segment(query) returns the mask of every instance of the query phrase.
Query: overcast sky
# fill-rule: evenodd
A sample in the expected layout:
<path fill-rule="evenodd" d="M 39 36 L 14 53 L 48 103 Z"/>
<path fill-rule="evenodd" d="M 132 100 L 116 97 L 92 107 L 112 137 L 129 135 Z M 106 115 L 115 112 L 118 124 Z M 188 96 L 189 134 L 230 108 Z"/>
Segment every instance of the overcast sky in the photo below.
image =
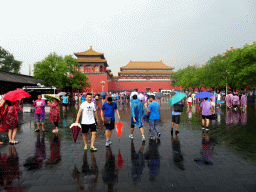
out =
<path fill-rule="evenodd" d="M 28 0 L 0 0 L 1 27 L 0 32 L 0 46 L 12 53 L 16 59 L 23 62 L 21 74 L 29 74 L 28 66 L 42 60 L 51 52 L 55 52 L 59 55 L 71 55 L 75 52 L 82 52 L 88 50 L 91 44 L 94 50 L 103 53 L 108 62 L 110 68 L 116 76 L 122 66 L 128 65 L 129 61 L 162 61 L 169 66 L 175 67 L 174 71 L 196 63 L 203 64 L 212 56 L 224 52 L 232 46 L 236 48 L 242 46 L 246 43 L 251 43 L 256 40 L 256 0 L 250 0 L 131 0 L 127 1 L 113 0 L 99 0 L 95 1 L 81 0 L 46 0 L 42 1 Z"/>

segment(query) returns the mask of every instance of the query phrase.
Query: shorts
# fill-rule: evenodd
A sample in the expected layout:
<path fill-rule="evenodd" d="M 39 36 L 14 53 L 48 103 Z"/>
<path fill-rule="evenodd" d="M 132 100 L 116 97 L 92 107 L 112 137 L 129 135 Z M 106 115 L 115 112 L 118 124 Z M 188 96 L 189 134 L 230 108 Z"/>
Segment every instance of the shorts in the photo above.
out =
<path fill-rule="evenodd" d="M 192 106 L 192 102 L 188 102 L 189 106 Z"/>
<path fill-rule="evenodd" d="M 109 130 L 113 130 L 115 127 L 115 121 L 111 121 L 110 125 L 105 125 L 106 129 Z"/>
<path fill-rule="evenodd" d="M 202 119 L 210 119 L 211 115 L 210 116 L 206 116 L 202 115 Z"/>
<path fill-rule="evenodd" d="M 135 128 L 135 125 L 133 124 L 131 124 L 131 128 Z M 140 127 L 138 128 L 140 128 L 144 127 L 142 126 Z"/>
<path fill-rule="evenodd" d="M 96 124 L 82 124 L 82 133 L 88 133 L 89 130 L 89 128 L 91 132 L 97 132 Z"/>
<path fill-rule="evenodd" d="M 37 125 L 40 124 L 44 125 L 45 123 L 44 118 L 38 119 L 40 118 L 36 118 L 36 123 Z"/>
<path fill-rule="evenodd" d="M 61 104 L 65 107 L 67 107 L 67 103 L 65 103 Z"/>
<path fill-rule="evenodd" d="M 180 115 L 172 115 L 172 122 L 176 124 L 180 124 Z"/>

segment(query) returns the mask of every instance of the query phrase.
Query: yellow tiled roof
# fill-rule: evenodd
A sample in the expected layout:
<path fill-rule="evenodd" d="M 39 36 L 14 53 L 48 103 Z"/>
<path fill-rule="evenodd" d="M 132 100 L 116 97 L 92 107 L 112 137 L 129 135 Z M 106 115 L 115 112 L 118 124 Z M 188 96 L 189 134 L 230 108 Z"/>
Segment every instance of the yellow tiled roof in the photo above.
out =
<path fill-rule="evenodd" d="M 79 62 L 91 63 L 92 61 L 92 63 L 95 62 L 102 62 L 100 63 L 104 62 L 108 62 L 107 61 L 106 59 L 102 59 L 96 58 L 95 59 L 89 58 L 77 58 L 79 59 L 75 59 Z"/>
<path fill-rule="evenodd" d="M 170 67 L 165 64 L 161 61 L 131 61 L 125 66 L 120 68 L 123 69 L 174 69 L 174 67 Z"/>
<path fill-rule="evenodd" d="M 133 75 L 138 74 L 155 74 L 159 75 L 164 74 L 173 74 L 173 72 L 171 71 L 138 71 L 134 70 L 136 71 L 122 71 L 117 73 L 120 74 L 127 74 L 125 75 L 129 74 Z"/>
<path fill-rule="evenodd" d="M 73 53 L 76 55 L 103 55 L 103 53 L 97 52 L 91 48 L 93 47 L 91 46 L 90 45 L 90 49 L 86 51 L 77 53 Z"/>

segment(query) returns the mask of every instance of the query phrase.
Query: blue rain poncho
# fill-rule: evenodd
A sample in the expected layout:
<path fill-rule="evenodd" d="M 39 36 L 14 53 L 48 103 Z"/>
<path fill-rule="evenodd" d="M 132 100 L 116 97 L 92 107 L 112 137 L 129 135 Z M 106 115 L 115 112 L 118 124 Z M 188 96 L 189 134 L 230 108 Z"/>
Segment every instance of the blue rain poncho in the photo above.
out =
<path fill-rule="evenodd" d="M 142 120 L 144 115 L 146 115 L 145 112 L 145 110 L 142 103 L 139 99 L 135 99 L 137 100 L 132 100 L 131 105 L 131 124 L 136 125 L 134 126 L 142 127 L 143 125 L 143 124 Z M 136 120 L 136 123 L 134 123 L 133 118 L 134 116 Z"/>

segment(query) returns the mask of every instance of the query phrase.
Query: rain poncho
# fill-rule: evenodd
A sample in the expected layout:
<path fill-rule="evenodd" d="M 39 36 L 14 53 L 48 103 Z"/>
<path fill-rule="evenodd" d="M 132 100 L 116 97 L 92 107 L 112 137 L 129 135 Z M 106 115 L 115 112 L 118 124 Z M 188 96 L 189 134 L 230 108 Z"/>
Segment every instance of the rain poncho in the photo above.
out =
<path fill-rule="evenodd" d="M 141 127 L 143 126 L 142 121 L 143 117 L 145 114 L 145 110 L 143 106 L 143 105 L 139 99 L 135 99 L 137 100 L 132 100 L 131 105 L 131 120 L 132 124 L 134 124 L 136 126 Z M 135 117 L 136 121 L 136 123 L 133 122 L 133 117 Z"/>

